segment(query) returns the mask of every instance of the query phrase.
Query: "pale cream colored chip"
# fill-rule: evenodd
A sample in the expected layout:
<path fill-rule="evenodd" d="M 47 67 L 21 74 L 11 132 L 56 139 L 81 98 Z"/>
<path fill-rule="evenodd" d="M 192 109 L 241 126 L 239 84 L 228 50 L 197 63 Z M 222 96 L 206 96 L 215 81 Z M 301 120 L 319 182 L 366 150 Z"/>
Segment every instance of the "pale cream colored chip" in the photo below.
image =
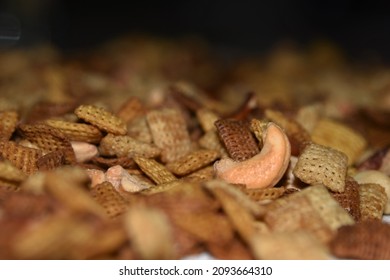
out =
<path fill-rule="evenodd" d="M 152 144 L 141 142 L 127 135 L 123 136 L 118 136 L 111 134 L 106 135 L 100 143 L 99 150 L 100 154 L 106 156 L 129 157 L 140 156 L 148 158 L 153 158 L 158 156 L 162 152 L 159 148 Z"/>
<path fill-rule="evenodd" d="M 349 165 L 353 165 L 356 161 L 362 154 L 367 145 L 367 141 L 364 136 L 359 133 L 346 125 L 340 122 L 325 118 L 320 120 L 314 128 L 311 134 L 313 142 L 322 145 L 327 146 L 340 151 L 346 154 L 348 158 Z"/>
<path fill-rule="evenodd" d="M 179 110 L 172 109 L 163 109 L 159 110 L 153 110 L 147 114 L 147 120 L 153 139 L 154 144 L 162 150 L 161 159 L 164 162 L 172 162 L 189 153 L 191 149 L 191 141 L 184 118 Z"/>
<path fill-rule="evenodd" d="M 343 192 L 345 187 L 345 181 L 347 173 L 347 157 L 344 153 L 322 145 L 311 143 L 306 146 L 302 153 L 298 158 L 298 160 L 293 170 L 293 174 L 305 183 L 313 185 L 322 184 L 331 190 L 337 192 Z"/>
<path fill-rule="evenodd" d="M 120 118 L 111 113 L 103 108 L 92 105 L 81 105 L 75 110 L 75 114 L 81 119 L 97 127 L 102 130 L 115 135 L 126 135 L 127 131 L 126 123 Z"/>

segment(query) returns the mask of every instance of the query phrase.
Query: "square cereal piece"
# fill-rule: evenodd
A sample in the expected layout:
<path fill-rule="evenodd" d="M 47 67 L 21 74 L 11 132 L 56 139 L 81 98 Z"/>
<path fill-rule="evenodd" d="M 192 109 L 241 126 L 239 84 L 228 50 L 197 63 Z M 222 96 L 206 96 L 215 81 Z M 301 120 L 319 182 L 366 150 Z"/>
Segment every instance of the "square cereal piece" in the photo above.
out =
<path fill-rule="evenodd" d="M 19 119 L 18 113 L 15 111 L 11 110 L 9 111 L 4 111 L 0 112 L 0 139 L 6 140 L 10 140 L 11 137 L 17 126 Z"/>
<path fill-rule="evenodd" d="M 388 199 L 385 190 L 381 185 L 372 183 L 368 183 L 364 184 L 360 184 L 359 187 L 360 209 L 361 213 L 361 221 L 370 220 L 381 220 L 383 216 L 384 210 Z"/>
<path fill-rule="evenodd" d="M 180 111 L 173 109 L 162 109 L 160 110 L 153 110 L 147 114 L 147 120 L 152 136 L 154 144 L 162 150 L 161 159 L 164 163 L 174 161 L 190 152 L 191 148 L 191 142 L 188 130 L 183 116 Z"/>
<path fill-rule="evenodd" d="M 142 171 L 157 184 L 162 184 L 171 182 L 177 180 L 177 179 L 165 166 L 153 159 L 149 159 L 144 157 L 136 156 L 134 160 Z"/>
<path fill-rule="evenodd" d="M 293 170 L 293 174 L 305 183 L 313 185 L 322 184 L 334 192 L 343 192 L 345 187 L 345 181 L 347 173 L 348 163 L 348 157 L 343 153 L 334 149 L 313 143 L 309 143 L 302 152 Z"/>
<path fill-rule="evenodd" d="M 42 153 L 40 150 L 32 148 L 25 147 L 16 143 L 12 141 L 0 141 L 0 157 L 8 160 L 15 166 L 21 170 L 25 173 L 29 175 L 35 173 L 38 169 L 37 164 L 37 160 L 41 157 Z"/>

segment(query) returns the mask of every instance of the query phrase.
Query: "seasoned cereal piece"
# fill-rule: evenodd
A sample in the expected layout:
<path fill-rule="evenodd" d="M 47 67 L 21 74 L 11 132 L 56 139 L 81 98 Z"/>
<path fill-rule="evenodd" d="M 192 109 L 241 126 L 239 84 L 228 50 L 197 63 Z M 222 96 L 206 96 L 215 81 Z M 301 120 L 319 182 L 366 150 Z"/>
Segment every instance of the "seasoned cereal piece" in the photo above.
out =
<path fill-rule="evenodd" d="M 40 158 L 42 154 L 40 150 L 35 149 L 22 146 L 12 141 L 0 141 L 0 156 L 3 158 L 8 160 L 18 168 L 27 174 L 32 174 L 38 171 L 37 162 L 38 158 Z"/>
<path fill-rule="evenodd" d="M 144 173 L 150 178 L 157 184 L 162 184 L 171 182 L 178 179 L 166 168 L 166 167 L 155 160 L 137 156 L 133 158 L 135 159 L 134 160 Z"/>
<path fill-rule="evenodd" d="M 17 112 L 12 110 L 13 111 L 4 111 L 0 112 L 0 139 L 5 140 L 10 140 L 11 137 L 17 126 L 18 120 L 19 122 L 19 117 Z"/>
<path fill-rule="evenodd" d="M 347 173 L 348 158 L 344 153 L 325 146 L 313 143 L 309 143 L 302 152 L 293 170 L 293 174 L 305 183 L 314 185 L 317 184 L 322 184 L 334 192 L 343 192 L 345 188 L 345 180 Z"/>
<path fill-rule="evenodd" d="M 361 216 L 361 221 L 374 219 L 381 220 L 383 215 L 386 204 L 388 199 L 384 188 L 378 184 L 368 183 L 366 184 L 360 184 L 359 189 L 360 206 Z"/>
<path fill-rule="evenodd" d="M 356 222 L 360 221 L 361 219 L 360 202 L 359 185 L 352 177 L 348 176 L 347 176 L 345 184 L 345 188 L 344 192 L 340 193 L 336 192 L 331 192 L 332 195 L 335 200 L 353 217 Z"/>
<path fill-rule="evenodd" d="M 127 123 L 129 123 L 135 119 L 140 116 L 142 116 L 146 113 L 146 109 L 142 103 L 140 99 L 134 96 L 131 96 L 124 102 L 118 111 L 116 115 L 120 118 Z"/>
<path fill-rule="evenodd" d="M 92 105 L 81 105 L 75 109 L 75 114 L 81 119 L 97 127 L 102 130 L 115 135 L 126 135 L 127 131 L 127 127 L 125 122 L 120 118 L 114 115 L 103 108 Z"/>

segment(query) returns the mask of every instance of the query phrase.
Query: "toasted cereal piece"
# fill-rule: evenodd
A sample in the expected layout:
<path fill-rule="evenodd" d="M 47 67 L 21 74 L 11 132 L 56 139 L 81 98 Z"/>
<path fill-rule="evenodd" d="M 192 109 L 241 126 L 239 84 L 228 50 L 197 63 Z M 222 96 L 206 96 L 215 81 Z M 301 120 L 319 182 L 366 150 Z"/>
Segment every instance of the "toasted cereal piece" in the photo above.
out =
<path fill-rule="evenodd" d="M 36 163 L 39 170 L 40 171 L 47 171 L 52 170 L 56 168 L 65 164 L 65 156 L 63 150 L 57 150 L 48 153 L 38 158 Z"/>
<path fill-rule="evenodd" d="M 134 160 L 143 172 L 149 177 L 157 184 L 162 184 L 171 182 L 178 179 L 166 168 L 166 167 L 155 160 L 136 156 Z"/>
<path fill-rule="evenodd" d="M 326 246 L 320 242 L 310 233 L 303 230 L 293 232 L 276 232 L 269 234 L 261 234 L 256 236 L 252 243 L 252 250 L 256 259 L 275 260 L 321 260 L 332 259 Z"/>
<path fill-rule="evenodd" d="M 97 144 L 102 139 L 103 135 L 97 127 L 90 125 L 82 123 L 76 123 L 67 121 L 50 119 L 45 121 L 46 124 L 52 127 L 54 127 L 60 130 L 67 136 L 70 141 L 77 141 Z"/>
<path fill-rule="evenodd" d="M 362 153 L 367 145 L 367 142 L 363 135 L 362 135 L 346 125 L 340 122 L 335 121 L 330 119 L 321 119 L 317 124 L 312 132 L 311 136 L 314 143 L 322 145 L 327 146 L 340 151 L 346 154 L 348 158 L 348 164 L 351 165 L 355 163 Z"/>
<path fill-rule="evenodd" d="M 292 194 L 291 196 L 277 200 L 268 205 L 268 210 L 264 218 L 264 220 L 272 232 L 293 232 L 301 230 L 304 230 L 310 233 L 319 240 L 324 243 L 328 242 L 332 237 L 334 233 L 330 227 L 321 217 L 320 213 L 318 213 L 310 201 L 308 197 Z"/>
<path fill-rule="evenodd" d="M 248 197 L 257 202 L 264 201 L 274 200 L 284 195 L 286 188 L 284 187 L 277 187 L 261 189 L 249 189 L 245 187 L 238 187 L 241 191 L 245 193 Z"/>
<path fill-rule="evenodd" d="M 200 125 L 205 133 L 206 133 L 212 130 L 215 130 L 215 126 L 214 124 L 220 117 L 214 112 L 208 109 L 204 108 L 201 108 L 196 111 L 196 115 Z"/>
<path fill-rule="evenodd" d="M 322 117 L 324 114 L 324 105 L 320 103 L 312 103 L 314 104 L 309 104 L 305 106 L 300 107 L 298 110 L 295 118 L 298 123 L 305 129 L 310 133 L 312 132 L 317 123 Z"/>
<path fill-rule="evenodd" d="M 67 163 L 72 163 L 76 162 L 76 160 L 74 152 L 70 142 L 66 135 L 64 134 L 58 129 L 45 124 L 35 124 L 33 125 L 23 124 L 19 126 L 19 128 L 26 139 L 36 145 L 41 149 L 46 152 L 50 152 L 58 150 L 62 150 L 64 153 L 65 159 Z"/>
<path fill-rule="evenodd" d="M 120 157 L 107 158 L 107 157 L 98 156 L 91 159 L 92 163 L 107 168 L 117 165 L 119 165 L 126 169 L 133 168 L 137 165 L 136 164 L 134 161 L 134 159 L 126 156 Z"/>
<path fill-rule="evenodd" d="M 265 116 L 270 120 L 274 122 L 284 129 L 289 140 L 291 144 L 292 155 L 298 156 L 306 144 L 311 141 L 311 137 L 309 133 L 296 121 L 292 118 L 289 118 L 279 111 L 268 109 L 265 112 Z"/>
<path fill-rule="evenodd" d="M 184 176 L 210 164 L 216 160 L 219 156 L 218 152 L 213 150 L 196 150 L 182 157 L 171 163 L 167 164 L 167 168 L 175 174 L 180 176 Z"/>
<path fill-rule="evenodd" d="M 171 259 L 175 258 L 175 249 L 171 225 L 167 216 L 160 210 L 152 208 L 133 206 L 126 212 L 124 219 L 124 226 L 134 248 L 143 259 Z"/>
<path fill-rule="evenodd" d="M 191 142 L 188 130 L 184 118 L 180 112 L 180 111 L 173 109 L 162 109 L 152 111 L 147 114 L 147 120 L 153 139 L 154 144 L 162 150 L 161 159 L 164 163 L 174 161 L 188 153 L 191 149 Z"/>
<path fill-rule="evenodd" d="M 384 189 L 381 185 L 377 184 L 369 183 L 364 184 L 360 184 L 359 187 L 360 206 L 361 216 L 362 221 L 373 219 L 381 220 L 383 215 L 384 211 L 388 198 Z"/>
<path fill-rule="evenodd" d="M 332 254 L 339 258 L 346 259 L 379 260 L 386 260 L 390 259 L 390 225 L 377 220 L 367 220 L 356 224 L 343 226 L 338 230 L 337 234 L 330 243 L 329 247 Z"/>
<path fill-rule="evenodd" d="M 345 187 L 345 180 L 347 173 L 348 158 L 344 153 L 325 146 L 320 145 L 313 143 L 309 143 L 302 152 L 293 170 L 293 174 L 305 183 L 314 185 L 317 184 L 322 184 L 334 192 L 343 192 Z"/>
<path fill-rule="evenodd" d="M 81 105 L 75 109 L 75 114 L 81 119 L 97 127 L 102 130 L 115 135 L 126 135 L 127 131 L 127 127 L 125 122 L 120 118 L 114 115 L 108 111 L 100 107 L 92 105 Z"/>
<path fill-rule="evenodd" d="M 15 111 L 11 110 L 9 111 L 4 111 L 0 112 L 0 139 L 5 140 L 10 140 L 11 137 L 17 126 L 19 119 L 18 113 Z"/>
<path fill-rule="evenodd" d="M 0 180 L 5 181 L 19 183 L 26 179 L 27 177 L 25 173 L 24 173 L 12 163 L 9 161 L 0 161 Z"/>
<path fill-rule="evenodd" d="M 215 174 L 214 167 L 212 166 L 209 166 L 202 168 L 194 172 L 193 172 L 186 176 L 186 178 L 192 179 L 200 182 L 207 181 L 211 180 L 215 178 Z"/>
<path fill-rule="evenodd" d="M 383 173 L 379 171 L 375 170 L 366 170 L 368 171 L 363 171 L 359 172 L 354 175 L 354 179 L 360 184 L 370 183 L 377 184 L 381 185 L 384 188 L 388 198 L 384 211 L 384 214 L 390 214 L 390 177 Z"/>
<path fill-rule="evenodd" d="M 260 152 L 258 144 L 256 141 L 249 128 L 249 124 L 247 122 L 230 119 L 221 119 L 217 121 L 216 120 L 215 124 L 219 136 L 227 151 L 231 158 L 235 161 L 244 161 L 252 157 Z"/>
<path fill-rule="evenodd" d="M 0 141 L 0 156 L 5 159 L 8 160 L 18 168 L 28 175 L 32 174 L 38 171 L 37 162 L 38 158 L 41 157 L 41 151 L 39 150 L 22 146 L 12 141 Z"/>
<path fill-rule="evenodd" d="M 221 142 L 217 132 L 215 131 L 217 130 L 212 130 L 207 132 L 198 140 L 199 146 L 205 149 L 214 150 L 218 151 L 222 158 L 228 157 L 228 154 L 225 148 Z"/>
<path fill-rule="evenodd" d="M 122 214 L 126 211 L 128 207 L 128 203 L 116 190 L 111 183 L 107 181 L 96 185 L 90 191 L 93 198 L 105 209 L 106 213 L 110 218 L 114 218 Z"/>
<path fill-rule="evenodd" d="M 152 143 L 153 141 L 152 135 L 150 130 L 145 116 L 135 118 L 132 122 L 128 123 L 128 131 L 127 135 L 128 135 L 139 141 L 147 143 Z"/>
<path fill-rule="evenodd" d="M 131 96 L 125 101 L 119 109 L 116 115 L 128 124 L 138 117 L 143 115 L 147 112 L 144 106 L 139 98 L 134 96 Z"/>
<path fill-rule="evenodd" d="M 357 222 L 361 220 L 360 204 L 359 185 L 352 177 L 348 176 L 347 176 L 345 184 L 345 188 L 344 192 L 340 193 L 336 192 L 331 192 L 332 195 L 335 200 L 352 216 L 356 223 Z"/>
<path fill-rule="evenodd" d="M 141 142 L 127 135 L 123 136 L 119 136 L 111 134 L 107 134 L 100 142 L 99 151 L 101 155 L 106 156 L 129 157 L 140 156 L 148 158 L 153 158 L 158 156 L 162 152 L 159 148 L 152 144 Z"/>

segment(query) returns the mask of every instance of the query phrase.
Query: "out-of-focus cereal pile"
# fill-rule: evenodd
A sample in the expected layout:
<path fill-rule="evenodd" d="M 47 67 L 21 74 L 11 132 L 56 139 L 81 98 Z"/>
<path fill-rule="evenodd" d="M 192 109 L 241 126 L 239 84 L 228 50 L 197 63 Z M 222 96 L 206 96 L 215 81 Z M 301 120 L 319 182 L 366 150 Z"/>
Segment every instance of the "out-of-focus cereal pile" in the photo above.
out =
<path fill-rule="evenodd" d="M 48 47 L 2 51 L 0 58 L 0 259 L 181 259 L 205 252 L 216 259 L 390 259 L 390 225 L 386 222 L 390 209 L 390 68 L 362 64 L 346 60 L 339 50 L 325 42 L 302 50 L 284 45 L 258 57 L 224 60 L 201 41 L 168 41 L 146 38 L 124 38 L 88 52 L 66 55 Z"/>

